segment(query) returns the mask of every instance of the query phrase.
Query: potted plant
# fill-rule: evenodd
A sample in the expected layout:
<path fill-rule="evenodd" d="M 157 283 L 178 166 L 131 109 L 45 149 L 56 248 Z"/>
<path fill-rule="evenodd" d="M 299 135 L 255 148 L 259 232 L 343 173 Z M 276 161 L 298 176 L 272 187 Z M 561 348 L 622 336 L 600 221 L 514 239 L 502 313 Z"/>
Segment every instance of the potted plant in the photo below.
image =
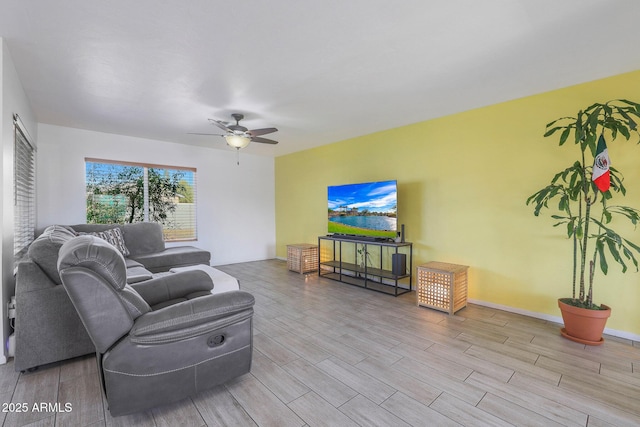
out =
<path fill-rule="evenodd" d="M 614 204 L 614 197 L 623 197 L 626 193 L 621 172 L 610 165 L 606 144 L 621 136 L 627 140 L 640 136 L 637 125 L 640 120 L 640 104 L 625 100 L 615 100 L 604 103 L 597 103 L 579 111 L 575 117 L 563 117 L 547 124 L 545 137 L 559 134 L 559 146 L 568 142 L 576 144 L 578 157 L 573 164 L 555 175 L 549 184 L 529 197 L 526 203 L 534 206 L 534 215 L 538 216 L 543 208 L 555 209 L 556 213 L 550 215 L 557 220 L 553 227 L 562 226 L 573 244 L 573 293 L 571 298 L 560 298 L 558 302 L 565 326 L 561 331 L 563 336 L 583 344 L 597 345 L 603 343 L 602 332 L 612 309 L 605 305 L 593 303 L 593 285 L 597 266 L 606 276 L 611 259 L 626 272 L 630 263 L 638 270 L 636 255 L 640 253 L 640 247 L 618 234 L 614 229 L 616 216 L 635 225 L 640 221 L 640 210 L 633 208 Z M 581 325 L 582 322 L 596 325 Z"/>

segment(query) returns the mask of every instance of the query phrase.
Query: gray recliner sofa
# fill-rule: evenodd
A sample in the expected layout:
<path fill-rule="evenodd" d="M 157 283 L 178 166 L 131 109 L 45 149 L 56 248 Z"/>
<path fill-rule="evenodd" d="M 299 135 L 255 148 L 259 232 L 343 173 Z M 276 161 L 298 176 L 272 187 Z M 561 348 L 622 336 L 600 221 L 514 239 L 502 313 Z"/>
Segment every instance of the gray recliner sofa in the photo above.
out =
<path fill-rule="evenodd" d="M 172 268 L 201 264 L 210 265 L 210 252 L 191 246 L 165 247 L 161 225 L 156 223 L 135 223 L 122 225 L 82 224 L 73 226 L 51 225 L 29 246 L 27 259 L 18 264 L 16 278 L 16 322 L 15 326 L 16 344 L 14 364 L 16 371 L 22 371 L 46 364 L 93 353 L 94 347 L 63 286 L 57 269 L 58 251 L 63 244 L 82 233 L 95 233 L 118 228 L 128 254 L 125 259 L 127 283 L 135 283 L 151 279 L 154 273 L 167 271 Z M 176 278 L 187 282 L 189 275 Z"/>
<path fill-rule="evenodd" d="M 185 296 L 211 291 L 212 284 L 195 280 L 186 287 L 173 281 L 175 275 L 169 275 L 132 285 L 126 283 L 126 266 L 123 256 L 110 244 L 93 236 L 79 236 L 65 243 L 60 250 L 58 266 L 63 285 L 95 345 L 100 374 L 111 414 L 117 416 L 145 410 L 161 404 L 175 402 L 249 372 L 252 358 L 252 322 L 254 299 L 251 294 L 239 290 L 191 298 L 167 306 L 166 301 L 178 301 Z"/>

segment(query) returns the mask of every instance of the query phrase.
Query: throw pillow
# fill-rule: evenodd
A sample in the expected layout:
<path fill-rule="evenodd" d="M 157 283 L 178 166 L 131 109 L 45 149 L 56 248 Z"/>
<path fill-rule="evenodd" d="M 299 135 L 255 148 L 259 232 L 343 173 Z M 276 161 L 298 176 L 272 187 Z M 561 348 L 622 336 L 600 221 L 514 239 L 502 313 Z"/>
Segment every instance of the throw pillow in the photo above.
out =
<path fill-rule="evenodd" d="M 117 227 L 116 228 L 104 230 L 105 231 L 86 233 L 92 235 L 93 235 L 102 239 L 106 241 L 112 245 L 126 257 L 130 255 L 130 251 L 128 249 L 125 244 L 124 237 L 121 229 Z"/>

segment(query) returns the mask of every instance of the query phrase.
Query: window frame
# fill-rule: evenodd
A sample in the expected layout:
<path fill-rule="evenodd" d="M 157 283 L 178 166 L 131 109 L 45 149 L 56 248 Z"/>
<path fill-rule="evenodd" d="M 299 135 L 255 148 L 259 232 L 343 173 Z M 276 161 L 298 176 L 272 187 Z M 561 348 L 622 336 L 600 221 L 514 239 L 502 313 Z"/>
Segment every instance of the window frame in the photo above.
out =
<path fill-rule="evenodd" d="M 166 242 L 189 242 L 198 240 L 197 213 L 197 169 L 194 167 L 190 167 L 170 165 L 125 161 L 106 159 L 85 157 L 85 202 L 87 199 L 87 164 L 92 163 L 107 164 L 119 166 L 130 166 L 143 168 L 144 183 L 145 189 L 143 216 L 143 220 L 134 222 L 150 222 L 149 216 L 150 208 L 146 188 L 148 188 L 148 169 L 160 169 L 174 171 L 184 171 L 193 173 L 192 190 L 193 188 L 193 216 L 192 220 L 193 230 L 193 237 L 172 239 L 167 239 L 167 235 L 165 232 L 165 225 L 161 223 L 163 227 L 163 236 Z M 85 217 L 87 212 L 85 208 Z"/>

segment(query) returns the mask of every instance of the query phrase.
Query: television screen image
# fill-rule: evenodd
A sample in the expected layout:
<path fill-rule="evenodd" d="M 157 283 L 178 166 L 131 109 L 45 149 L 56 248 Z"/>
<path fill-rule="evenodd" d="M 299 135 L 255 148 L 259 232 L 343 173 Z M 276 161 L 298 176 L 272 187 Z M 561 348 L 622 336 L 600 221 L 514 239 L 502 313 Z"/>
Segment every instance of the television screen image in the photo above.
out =
<path fill-rule="evenodd" d="M 395 238 L 397 231 L 397 180 L 332 186 L 328 186 L 328 232 L 335 234 L 356 235 L 387 238 Z"/>

